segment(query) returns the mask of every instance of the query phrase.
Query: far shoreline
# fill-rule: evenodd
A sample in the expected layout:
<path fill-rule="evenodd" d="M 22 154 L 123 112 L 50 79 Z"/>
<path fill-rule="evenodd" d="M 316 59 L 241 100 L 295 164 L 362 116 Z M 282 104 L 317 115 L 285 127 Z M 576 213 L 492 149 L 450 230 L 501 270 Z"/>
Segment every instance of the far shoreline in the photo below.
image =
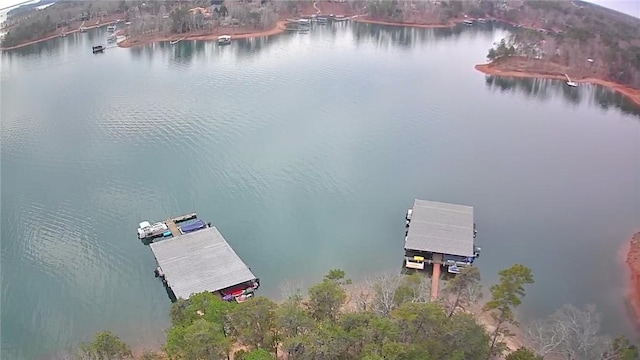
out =
<path fill-rule="evenodd" d="M 147 38 L 133 39 L 128 38 L 117 43 L 117 46 L 123 48 L 129 48 L 158 42 L 177 41 L 175 40 L 188 41 L 196 40 L 199 41 L 213 41 L 217 40 L 219 36 L 226 35 L 230 35 L 232 40 L 244 39 L 260 37 L 267 37 L 277 35 L 284 32 L 289 21 L 285 20 L 282 20 L 277 22 L 273 28 L 265 30 L 249 31 L 243 32 L 236 34 L 230 33 L 217 32 L 206 34 L 194 34 L 190 35 L 186 34 L 174 34 L 170 36 L 159 35 L 153 36 Z"/>
<path fill-rule="evenodd" d="M 286 30 L 286 25 L 291 21 L 285 20 L 279 20 L 273 28 L 265 30 L 241 32 L 237 34 L 217 32 L 206 34 L 187 34 L 157 35 L 145 38 L 135 39 L 128 38 L 117 42 L 117 46 L 123 48 L 129 48 L 154 43 L 180 40 L 185 41 L 215 41 L 220 35 L 230 35 L 232 40 L 272 36 L 280 34 Z M 488 75 L 523 78 L 540 78 L 558 80 L 565 80 L 564 74 L 544 73 L 532 71 L 502 70 L 499 63 L 493 62 L 474 65 L 476 70 Z M 640 90 L 607 80 L 587 77 L 573 80 L 577 83 L 588 83 L 605 87 L 621 94 L 640 108 Z M 397 22 L 369 19 L 360 15 L 350 17 L 353 21 L 361 23 L 389 26 L 432 29 L 453 28 L 464 20 L 458 19 L 445 24 L 428 24 Z M 56 34 L 47 37 L 35 40 L 22 44 L 9 47 L 0 47 L 0 51 L 5 51 L 17 49 L 53 39 L 61 35 Z M 117 21 L 110 21 L 85 28 L 89 30 L 118 23 Z M 67 32 L 67 34 L 79 32 L 80 28 Z"/>
<path fill-rule="evenodd" d="M 440 28 L 438 29 L 447 28 L 452 28 L 463 21 L 453 21 L 447 24 L 438 23 L 432 24 L 411 23 L 405 22 L 395 22 L 380 20 L 368 19 L 364 17 L 357 16 L 352 18 L 353 21 L 361 23 L 390 26 L 404 27 L 417 28 Z"/>
<path fill-rule="evenodd" d="M 523 71 L 507 70 L 503 70 L 499 68 L 500 65 L 493 62 L 475 65 L 476 70 L 488 75 L 523 78 L 540 78 L 566 81 L 564 74 L 543 73 Z M 577 83 L 585 83 L 602 86 L 620 93 L 636 105 L 640 107 L 640 89 L 632 88 L 618 83 L 596 78 L 590 78 L 573 79 L 571 80 Z"/>
<path fill-rule="evenodd" d="M 0 51 L 6 51 L 13 50 L 25 47 L 50 40 L 60 37 L 60 32 L 56 34 L 52 35 L 42 38 L 34 40 L 24 43 L 8 47 L 0 47 Z M 116 20 L 110 21 L 91 26 L 84 27 L 87 31 L 106 26 L 117 24 L 119 22 Z M 76 33 L 80 31 L 80 26 L 79 28 L 65 32 L 66 35 Z"/>

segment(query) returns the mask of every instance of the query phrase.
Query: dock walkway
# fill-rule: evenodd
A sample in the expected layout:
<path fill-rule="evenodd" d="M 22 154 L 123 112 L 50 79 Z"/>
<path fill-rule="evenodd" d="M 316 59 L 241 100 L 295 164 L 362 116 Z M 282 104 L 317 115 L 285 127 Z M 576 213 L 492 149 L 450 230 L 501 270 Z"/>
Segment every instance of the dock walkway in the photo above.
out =
<path fill-rule="evenodd" d="M 187 214 L 172 218 L 167 219 L 165 222 L 171 232 L 173 237 L 176 237 L 182 235 L 180 231 L 177 226 L 177 222 L 178 223 L 197 218 L 197 214 L 195 213 L 189 213 L 191 214 Z"/>
<path fill-rule="evenodd" d="M 439 281 L 441 269 L 442 258 L 442 254 L 435 253 L 433 257 L 433 270 L 432 279 L 431 292 L 431 296 L 433 300 L 437 299 L 438 295 L 439 285 Z"/>
<path fill-rule="evenodd" d="M 181 234 L 176 224 L 173 220 L 174 219 L 168 219 L 166 222 L 166 224 L 171 232 L 173 237 L 176 237 L 181 235 Z"/>

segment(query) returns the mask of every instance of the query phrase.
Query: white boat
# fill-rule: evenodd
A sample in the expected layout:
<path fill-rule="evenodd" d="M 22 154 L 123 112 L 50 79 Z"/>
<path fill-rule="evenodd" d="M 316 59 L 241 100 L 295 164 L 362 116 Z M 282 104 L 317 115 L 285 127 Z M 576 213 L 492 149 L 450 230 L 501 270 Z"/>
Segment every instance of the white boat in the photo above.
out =
<path fill-rule="evenodd" d="M 109 32 L 113 32 L 116 31 L 116 27 L 115 25 L 111 25 L 107 27 L 107 31 Z"/>
<path fill-rule="evenodd" d="M 334 21 L 345 21 L 349 20 L 349 18 L 344 16 L 345 15 L 336 15 L 334 19 Z"/>
<path fill-rule="evenodd" d="M 139 224 L 139 227 L 137 231 L 139 239 L 151 238 L 161 236 L 170 229 L 168 227 L 164 222 L 159 222 L 152 224 L 148 221 L 144 221 Z"/>
<path fill-rule="evenodd" d="M 170 45 L 174 45 L 187 38 L 185 37 L 182 38 L 177 40 L 170 41 Z"/>
<path fill-rule="evenodd" d="M 111 34 L 107 37 L 107 41 L 109 42 L 113 42 L 117 41 L 117 35 L 115 34 Z"/>
<path fill-rule="evenodd" d="M 409 226 L 410 221 L 411 221 L 413 209 L 411 208 L 410 207 L 407 211 L 405 219 L 406 219 L 406 225 Z"/>
<path fill-rule="evenodd" d="M 571 87 L 577 87 L 577 83 L 572 81 L 571 80 L 567 74 L 564 74 L 567 79 L 567 80 L 566 84 Z"/>
<path fill-rule="evenodd" d="M 223 35 L 218 37 L 218 44 L 223 45 L 230 44 L 231 42 L 231 36 L 229 35 Z"/>
<path fill-rule="evenodd" d="M 473 21 L 471 20 L 465 20 L 463 21 L 464 25 L 468 26 L 472 26 L 473 25 Z"/>

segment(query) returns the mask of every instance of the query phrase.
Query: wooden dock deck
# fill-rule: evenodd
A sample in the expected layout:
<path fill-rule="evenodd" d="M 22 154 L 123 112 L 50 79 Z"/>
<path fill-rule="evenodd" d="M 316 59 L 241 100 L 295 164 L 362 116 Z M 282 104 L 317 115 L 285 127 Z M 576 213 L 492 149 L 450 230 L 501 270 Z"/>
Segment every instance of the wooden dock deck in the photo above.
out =
<path fill-rule="evenodd" d="M 440 269 L 442 261 L 442 254 L 434 254 L 433 259 L 433 272 L 432 277 L 431 294 L 432 300 L 436 300 L 438 296 L 439 285 L 439 281 L 441 269 Z"/>
<path fill-rule="evenodd" d="M 172 219 L 167 219 L 167 221 L 165 222 L 171 232 L 173 237 L 176 237 L 181 235 L 181 234 L 174 220 Z"/>
<path fill-rule="evenodd" d="M 191 213 L 183 215 L 167 219 L 165 222 L 171 232 L 173 237 L 176 237 L 182 235 L 177 225 L 178 223 L 197 218 L 197 214 L 195 213 Z"/>

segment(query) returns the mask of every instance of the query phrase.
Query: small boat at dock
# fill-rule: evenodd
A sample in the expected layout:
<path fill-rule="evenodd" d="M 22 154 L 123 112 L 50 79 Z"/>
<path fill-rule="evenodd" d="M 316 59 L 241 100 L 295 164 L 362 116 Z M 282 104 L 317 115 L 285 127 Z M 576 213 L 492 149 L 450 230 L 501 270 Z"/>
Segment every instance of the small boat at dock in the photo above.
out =
<path fill-rule="evenodd" d="M 467 26 L 471 26 L 473 25 L 473 21 L 471 20 L 465 20 L 464 19 L 463 24 Z"/>
<path fill-rule="evenodd" d="M 116 26 L 114 25 L 110 25 L 107 27 L 107 31 L 110 32 L 115 32 L 116 30 Z"/>
<path fill-rule="evenodd" d="M 224 45 L 231 44 L 231 36 L 229 35 L 221 35 L 223 36 L 219 36 L 217 41 L 219 45 Z"/>
<path fill-rule="evenodd" d="M 170 41 L 170 45 L 174 45 L 187 38 L 185 37 L 181 38 L 176 40 Z"/>
<path fill-rule="evenodd" d="M 571 80 L 567 74 L 564 74 L 567 79 L 567 80 L 566 84 L 571 87 L 577 87 L 577 83 L 572 81 Z"/>
<path fill-rule="evenodd" d="M 117 35 L 115 34 L 111 34 L 107 37 L 107 41 L 111 43 L 117 41 Z"/>

